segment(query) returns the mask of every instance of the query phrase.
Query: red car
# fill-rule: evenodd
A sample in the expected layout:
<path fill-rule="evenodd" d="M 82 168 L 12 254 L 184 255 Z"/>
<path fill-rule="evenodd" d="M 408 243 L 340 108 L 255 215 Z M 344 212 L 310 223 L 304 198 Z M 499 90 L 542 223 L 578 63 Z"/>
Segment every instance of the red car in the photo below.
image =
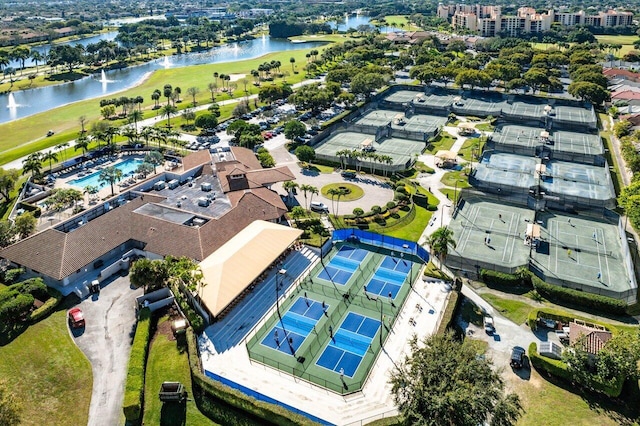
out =
<path fill-rule="evenodd" d="M 84 315 L 81 309 L 79 308 L 73 308 L 69 310 L 68 314 L 68 318 L 70 323 L 73 328 L 80 328 L 85 326 L 85 320 Z"/>

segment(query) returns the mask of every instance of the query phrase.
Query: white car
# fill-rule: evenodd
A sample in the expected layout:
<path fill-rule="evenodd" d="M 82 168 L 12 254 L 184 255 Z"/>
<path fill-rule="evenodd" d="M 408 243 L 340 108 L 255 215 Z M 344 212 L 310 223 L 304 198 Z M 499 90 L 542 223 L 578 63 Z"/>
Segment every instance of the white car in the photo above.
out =
<path fill-rule="evenodd" d="M 315 202 L 315 201 L 310 203 L 310 209 L 313 211 L 321 213 L 328 213 L 328 206 L 325 204 L 321 202 Z"/>

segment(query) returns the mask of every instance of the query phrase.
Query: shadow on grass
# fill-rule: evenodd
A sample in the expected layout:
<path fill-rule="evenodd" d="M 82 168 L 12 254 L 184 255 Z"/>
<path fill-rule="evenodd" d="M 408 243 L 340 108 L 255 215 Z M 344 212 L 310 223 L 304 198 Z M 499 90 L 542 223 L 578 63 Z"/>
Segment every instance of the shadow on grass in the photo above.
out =
<path fill-rule="evenodd" d="M 627 380 L 624 385 L 621 394 L 620 398 L 610 398 L 605 395 L 588 391 L 575 384 L 556 377 L 542 370 L 536 369 L 542 378 L 552 384 L 566 391 L 579 396 L 587 403 L 590 409 L 599 414 L 605 415 L 620 425 L 630 426 L 637 424 L 636 421 L 640 415 L 640 407 L 637 403 L 640 398 L 640 390 L 638 380 Z"/>
<path fill-rule="evenodd" d="M 221 400 L 213 398 L 207 395 L 194 383 L 193 386 L 193 396 L 199 410 L 207 417 L 220 424 L 232 426 L 260 426 L 265 424 L 264 421 L 232 406 Z"/>
<path fill-rule="evenodd" d="M 184 402 L 182 403 L 163 403 L 161 410 L 161 415 L 160 426 L 179 426 L 186 425 L 187 404 Z"/>
<path fill-rule="evenodd" d="M 9 344 L 27 330 L 31 324 L 28 320 L 16 323 L 8 323 L 0 324 L 0 347 L 5 346 Z M 47 317 L 40 319 L 40 321 L 44 320 L 56 312 L 68 310 L 79 302 L 78 296 L 71 295 L 64 298 L 62 302 L 54 309 L 51 312 Z"/>

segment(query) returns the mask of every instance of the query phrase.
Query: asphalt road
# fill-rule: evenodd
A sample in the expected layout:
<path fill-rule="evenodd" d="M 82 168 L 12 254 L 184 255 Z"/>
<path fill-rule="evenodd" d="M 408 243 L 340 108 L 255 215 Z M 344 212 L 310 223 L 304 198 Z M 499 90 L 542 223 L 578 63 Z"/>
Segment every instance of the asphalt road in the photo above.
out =
<path fill-rule="evenodd" d="M 129 278 L 117 276 L 103 284 L 98 296 L 89 296 L 78 305 L 85 314 L 86 328 L 72 331 L 75 342 L 87 357 L 92 365 L 93 385 L 88 424 L 90 426 L 116 425 L 121 423 L 123 397 L 128 361 L 136 323 L 134 308 L 134 298 L 142 294 L 142 288 L 133 290 L 130 286 Z"/>

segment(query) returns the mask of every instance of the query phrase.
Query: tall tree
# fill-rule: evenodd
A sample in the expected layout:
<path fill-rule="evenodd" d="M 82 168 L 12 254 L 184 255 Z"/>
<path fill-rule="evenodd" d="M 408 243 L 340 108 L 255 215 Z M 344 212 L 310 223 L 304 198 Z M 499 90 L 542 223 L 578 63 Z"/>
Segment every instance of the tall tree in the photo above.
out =
<path fill-rule="evenodd" d="M 6 202 L 10 200 L 10 195 L 14 188 L 20 176 L 19 170 L 15 169 L 9 169 L 7 170 L 0 168 L 0 199 L 2 202 Z"/>
<path fill-rule="evenodd" d="M 433 254 L 442 262 L 444 262 L 449 252 L 449 247 L 455 248 L 456 246 L 455 240 L 453 238 L 453 231 L 446 226 L 438 229 L 431 234 L 428 239 L 428 243 L 430 247 Z"/>
<path fill-rule="evenodd" d="M 50 173 L 52 169 L 52 165 L 53 161 L 58 161 L 58 157 L 57 153 L 52 150 L 49 150 L 43 154 L 42 159 L 44 161 L 48 161 L 49 165 L 49 171 Z"/>
<path fill-rule="evenodd" d="M 110 166 L 103 169 L 99 174 L 98 179 L 101 184 L 109 184 L 111 188 L 111 195 L 114 196 L 114 184 L 121 180 L 123 176 L 122 170 L 117 168 L 114 166 Z"/>
<path fill-rule="evenodd" d="M 26 212 L 16 217 L 14 224 L 15 229 L 20 238 L 25 238 L 32 234 L 36 229 L 37 220 L 32 212 Z"/>
<path fill-rule="evenodd" d="M 514 425 L 522 412 L 519 397 L 514 394 L 504 395 L 504 383 L 499 373 L 493 369 L 493 362 L 484 357 L 478 357 L 477 348 L 466 340 L 461 342 L 455 339 L 451 331 L 443 335 L 432 334 L 419 343 L 415 335 L 409 343 L 410 354 L 392 370 L 390 382 L 392 386 L 392 394 L 402 416 L 403 424 L 410 425 L 475 426 L 485 424 L 505 426 Z"/>

